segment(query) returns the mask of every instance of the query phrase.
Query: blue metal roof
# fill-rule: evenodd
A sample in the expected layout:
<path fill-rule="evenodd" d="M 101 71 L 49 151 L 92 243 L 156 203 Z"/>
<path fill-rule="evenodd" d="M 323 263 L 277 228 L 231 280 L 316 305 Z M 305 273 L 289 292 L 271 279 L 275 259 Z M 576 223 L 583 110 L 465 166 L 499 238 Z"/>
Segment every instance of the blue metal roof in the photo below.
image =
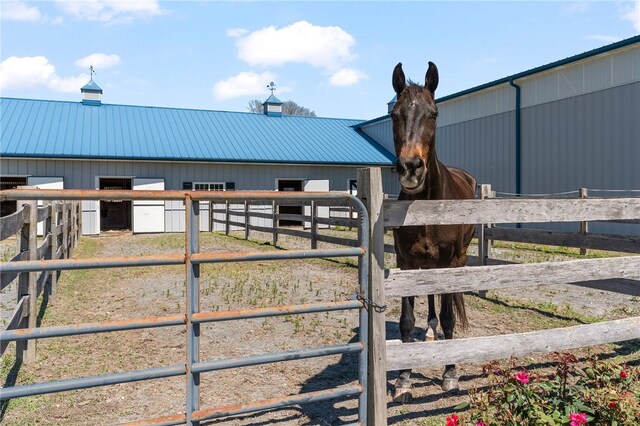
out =
<path fill-rule="evenodd" d="M 284 103 L 281 101 L 276 97 L 272 94 L 271 94 L 264 103 L 265 104 L 273 104 L 280 105 Z"/>
<path fill-rule="evenodd" d="M 395 157 L 355 127 L 361 120 L 292 116 L 269 117 L 264 114 L 104 104 L 98 107 L 75 102 L 0 98 L 0 153 L 1 157 L 102 159 L 229 162 L 352 165 L 392 165 Z"/>
<path fill-rule="evenodd" d="M 102 89 L 91 79 L 86 85 L 81 88 L 81 92 L 88 92 L 103 93 Z"/>

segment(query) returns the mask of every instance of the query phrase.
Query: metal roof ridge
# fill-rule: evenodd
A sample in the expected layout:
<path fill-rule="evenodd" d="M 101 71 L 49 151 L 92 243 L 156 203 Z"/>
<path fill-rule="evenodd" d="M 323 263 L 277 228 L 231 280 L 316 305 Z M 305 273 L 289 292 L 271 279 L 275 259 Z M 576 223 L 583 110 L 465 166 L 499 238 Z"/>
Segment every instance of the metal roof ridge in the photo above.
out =
<path fill-rule="evenodd" d="M 156 106 L 148 105 L 116 104 L 106 103 L 102 103 L 102 106 L 126 107 L 135 108 L 160 109 L 169 110 L 194 111 L 216 113 L 239 114 L 250 116 L 264 116 L 264 114 L 244 111 L 234 111 L 197 108 L 179 107 Z M 23 98 L 0 96 L 0 99 L 26 101 L 45 102 L 62 103 L 81 106 L 83 105 L 81 101 L 57 100 L 45 99 Z M 351 121 L 365 121 L 362 119 L 334 117 L 309 116 L 283 114 L 280 118 L 291 118 L 314 119 L 336 120 Z"/>

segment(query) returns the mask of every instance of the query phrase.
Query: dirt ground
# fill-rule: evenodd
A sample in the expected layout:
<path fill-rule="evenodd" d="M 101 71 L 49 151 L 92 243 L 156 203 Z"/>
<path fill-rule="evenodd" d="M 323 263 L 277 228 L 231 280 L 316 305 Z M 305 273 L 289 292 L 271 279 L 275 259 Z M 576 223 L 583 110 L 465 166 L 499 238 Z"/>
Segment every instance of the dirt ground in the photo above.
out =
<path fill-rule="evenodd" d="M 357 287 L 357 270 L 352 259 L 270 261 L 203 265 L 201 275 L 201 311 L 212 311 L 348 299 Z M 180 364 L 185 363 L 183 327 L 172 327 L 39 340 L 37 361 L 17 368 L 12 344 L 3 359 L 0 379 L 8 386 Z M 184 266 L 63 272 L 58 285 L 58 296 L 41 311 L 41 325 L 46 326 L 184 313 Z M 546 286 L 489 293 L 485 299 L 471 293 L 466 299 L 471 327 L 459 337 L 501 334 L 566 326 L 640 314 L 640 288 L 632 281 L 626 294 L 575 286 Z M 80 425 L 117 424 L 183 412 L 185 401 L 185 377 L 178 377 L 116 385 L 12 400 L 1 408 L 0 419 L 4 424 L 49 424 Z M 206 360 L 343 343 L 355 340 L 357 331 L 357 313 L 351 311 L 204 324 L 199 359 Z M 357 355 L 344 355 L 294 361 L 202 374 L 200 406 L 204 408 L 320 390 L 357 382 Z M 467 398 L 468 389 L 485 386 L 481 364 L 459 365 L 461 391 L 456 395 L 444 394 L 439 388 L 440 368 L 414 371 L 414 402 L 404 405 L 389 402 L 389 424 L 424 425 L 444 424 L 444 417 Z M 356 421 L 356 398 L 348 398 L 329 402 L 299 406 L 213 421 L 208 424 L 261 425 L 275 423 L 295 425 L 333 425 Z M 155 253 L 181 253 L 184 247 L 184 235 L 136 235 L 118 233 L 82 238 L 74 257 L 149 255 Z M 253 233 L 249 242 L 237 235 L 201 234 L 201 252 L 262 250 L 273 250 L 268 234 Z M 550 251 L 533 247 L 494 247 L 494 257 L 505 260 L 536 261 L 573 259 L 578 255 L 569 250 Z M 640 341 L 633 341 L 573 351 L 580 356 L 595 353 L 635 363 L 640 363 Z M 399 301 L 392 301 L 387 312 L 387 339 L 398 339 Z M 417 339 L 423 335 L 426 322 L 426 300 L 417 299 Z M 281 236 L 280 245 L 286 248 L 308 248 L 309 241 Z M 542 356 L 519 360 L 524 365 L 546 365 L 550 358 Z M 390 372 L 388 379 L 389 391 L 397 373 Z M 386 256 L 387 267 L 394 267 L 393 255 Z M 9 304 L 9 296 L 3 295 L 4 304 Z M 347 232 L 331 231 L 339 236 Z"/>

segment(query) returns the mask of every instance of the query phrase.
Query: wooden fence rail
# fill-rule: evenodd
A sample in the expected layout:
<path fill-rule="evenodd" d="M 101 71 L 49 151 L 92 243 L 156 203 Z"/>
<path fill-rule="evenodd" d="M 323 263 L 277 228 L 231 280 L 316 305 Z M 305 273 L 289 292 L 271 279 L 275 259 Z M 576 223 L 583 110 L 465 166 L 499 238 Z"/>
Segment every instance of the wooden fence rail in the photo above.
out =
<path fill-rule="evenodd" d="M 431 342 L 402 343 L 398 341 L 386 341 L 385 326 L 386 318 L 383 310 L 370 309 L 371 354 L 385 354 L 385 376 L 374 371 L 370 372 L 369 395 L 377 399 L 371 404 L 386 407 L 386 371 L 414 368 L 423 368 L 462 362 L 476 362 L 555 351 L 640 338 L 640 317 L 535 332 Z M 492 199 L 486 187 L 482 199 L 468 200 L 394 201 L 386 200 L 380 204 L 368 203 L 372 231 L 371 250 L 375 252 L 376 242 L 382 240 L 385 227 L 433 225 L 597 221 L 637 220 L 640 216 L 640 198 L 524 199 Z M 397 297 L 522 287 L 544 284 L 554 285 L 579 281 L 618 278 L 640 279 L 640 255 L 614 258 L 490 266 L 478 266 L 462 268 L 375 272 L 376 261 L 371 263 L 370 291 L 372 302 L 380 306 L 386 305 L 389 297 Z M 496 230 L 485 225 L 479 227 L 481 265 L 489 249 L 481 241 L 501 237 L 514 239 L 527 237 L 532 242 L 540 235 L 520 229 L 512 230 Z M 585 232 L 580 244 L 586 243 L 619 251 L 618 241 L 627 251 L 636 252 L 637 238 L 610 236 L 588 238 Z M 376 177 L 380 170 L 364 169 L 358 183 L 358 191 L 371 199 L 378 199 L 381 194 L 381 186 Z M 376 426 L 386 424 L 386 412 L 375 412 L 371 419 Z M 562 234 L 556 238 L 552 233 L 544 233 L 547 242 L 566 242 L 570 237 Z"/>
<path fill-rule="evenodd" d="M 0 218 L 0 240 L 4 240 L 17 234 L 17 253 L 9 262 L 58 259 L 71 257 L 81 234 L 81 207 L 79 202 L 53 202 L 39 207 L 37 201 L 17 202 L 19 210 L 10 215 Z M 38 299 L 42 294 L 46 298 L 55 297 L 59 271 L 28 272 L 18 273 L 0 271 L 0 291 L 18 279 L 17 302 L 5 328 L 7 330 L 36 327 L 36 319 L 38 312 Z M 36 341 L 17 341 L 16 356 L 23 361 L 31 361 L 35 359 Z M 0 342 L 0 355 L 5 352 L 9 342 Z M 38 239 L 38 233 L 42 234 L 42 240 Z"/>

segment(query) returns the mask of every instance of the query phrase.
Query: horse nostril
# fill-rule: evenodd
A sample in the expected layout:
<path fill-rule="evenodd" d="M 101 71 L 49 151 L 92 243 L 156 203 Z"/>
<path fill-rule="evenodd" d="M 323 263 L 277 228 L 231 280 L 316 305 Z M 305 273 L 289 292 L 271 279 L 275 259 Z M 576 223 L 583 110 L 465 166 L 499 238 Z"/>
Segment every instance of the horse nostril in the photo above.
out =
<path fill-rule="evenodd" d="M 414 157 L 411 161 L 411 166 L 413 170 L 413 171 L 417 173 L 420 168 L 424 167 L 424 162 L 422 158 L 420 157 Z"/>
<path fill-rule="evenodd" d="M 406 172 L 406 168 L 403 160 L 402 159 L 398 159 L 396 163 L 396 172 L 400 174 L 404 174 Z"/>

